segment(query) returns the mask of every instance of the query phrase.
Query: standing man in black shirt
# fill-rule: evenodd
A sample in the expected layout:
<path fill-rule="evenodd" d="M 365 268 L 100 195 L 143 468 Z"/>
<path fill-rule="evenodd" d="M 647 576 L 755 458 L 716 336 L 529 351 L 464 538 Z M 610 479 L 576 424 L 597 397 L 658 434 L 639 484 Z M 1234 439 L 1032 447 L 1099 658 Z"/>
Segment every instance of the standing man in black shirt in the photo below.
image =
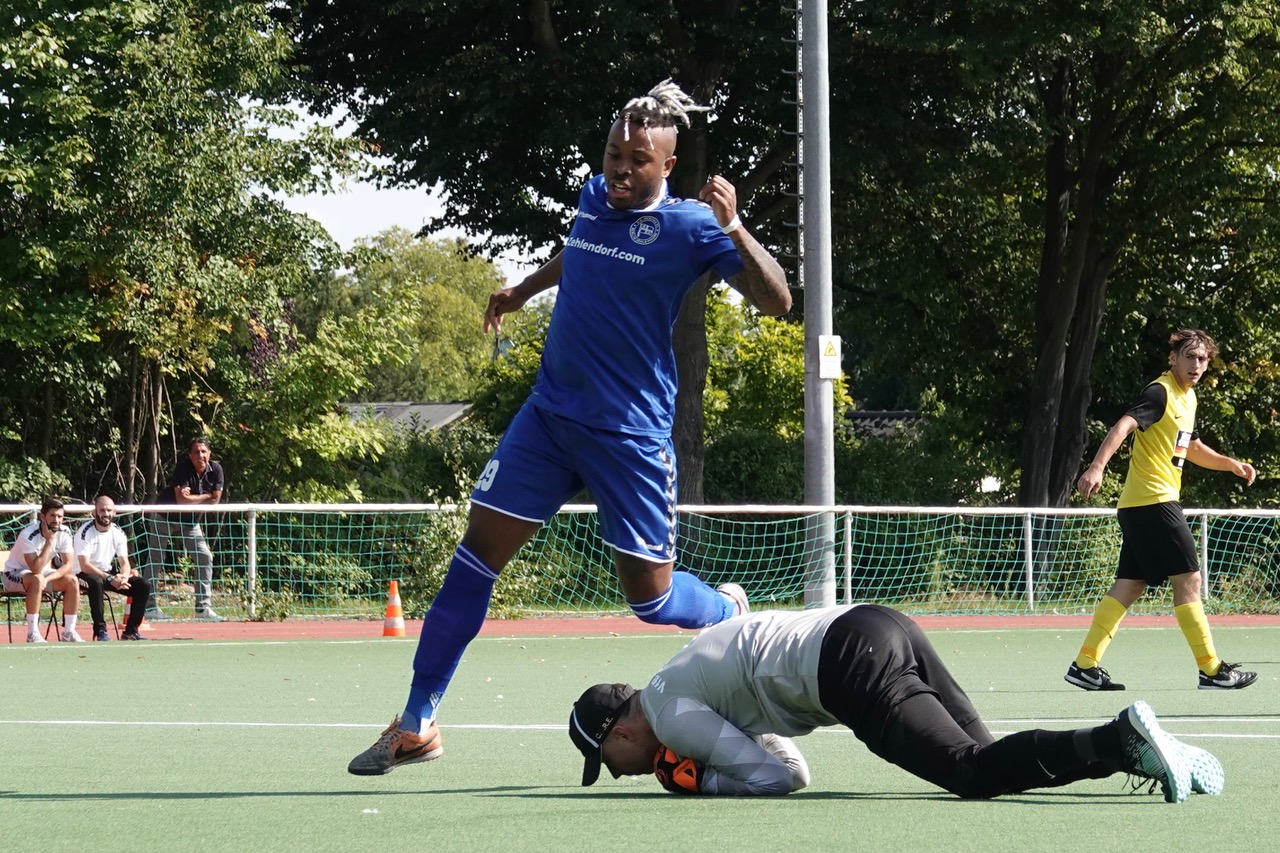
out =
<path fill-rule="evenodd" d="M 211 448 L 207 438 L 200 436 L 190 441 L 186 458 L 178 461 L 168 487 L 159 492 L 158 502 L 162 504 L 216 504 L 220 502 L 225 483 L 222 465 L 211 460 Z M 202 514 L 157 515 L 155 527 L 159 537 L 170 541 L 179 540 L 185 553 L 192 556 L 197 571 L 194 581 L 195 617 L 205 621 L 226 621 L 211 607 L 211 593 L 213 562 L 212 551 L 207 543 L 200 523 Z M 152 620 L 163 620 L 169 618 L 161 611 L 153 596 L 145 616 Z M 156 589 L 155 578 L 151 577 L 152 590 Z"/>

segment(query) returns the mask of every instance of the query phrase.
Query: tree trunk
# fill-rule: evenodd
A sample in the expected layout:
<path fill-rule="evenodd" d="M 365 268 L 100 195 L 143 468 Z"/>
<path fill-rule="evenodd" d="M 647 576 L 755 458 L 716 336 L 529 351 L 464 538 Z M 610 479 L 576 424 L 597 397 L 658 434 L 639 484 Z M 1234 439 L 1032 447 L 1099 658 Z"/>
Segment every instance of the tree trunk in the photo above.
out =
<path fill-rule="evenodd" d="M 1105 308 L 1108 279 L 1115 254 L 1095 245 L 1090 251 L 1086 270 L 1080 285 L 1065 370 L 1057 433 L 1050 469 L 1048 496 L 1050 506 L 1064 506 L 1068 503 L 1084 457 L 1087 413 L 1092 399 L 1090 378 L 1092 365 Z"/>
<path fill-rule="evenodd" d="M 1037 304 L 1045 308 L 1043 316 L 1037 316 L 1036 359 L 1029 395 L 1028 412 L 1023 436 L 1022 469 L 1019 502 L 1022 506 L 1048 506 L 1049 472 L 1057 435 L 1069 331 L 1076 308 L 1079 277 L 1070 273 L 1072 264 L 1068 264 L 1066 269 L 1059 270 L 1048 285 L 1042 282 Z"/>
<path fill-rule="evenodd" d="M 137 468 L 138 446 L 137 422 L 139 407 L 139 356 L 135 349 L 130 358 L 129 382 L 125 416 L 125 428 L 123 438 L 123 454 L 121 475 L 122 499 L 125 504 L 134 504 L 134 499 Z"/>
<path fill-rule="evenodd" d="M 139 452 L 138 461 L 142 499 L 146 502 L 153 502 L 158 494 L 158 485 L 161 472 L 160 451 L 160 437 L 162 421 L 163 387 L 162 371 L 158 362 L 148 360 L 143 362 L 140 369 L 140 381 L 139 400 L 141 423 L 138 429 Z"/>
<path fill-rule="evenodd" d="M 686 295 L 673 331 L 673 347 L 677 368 L 677 389 L 673 438 L 678 468 L 678 502 L 696 504 L 703 502 L 705 449 L 703 398 L 709 361 L 706 334 L 706 308 L 709 277 L 703 277 Z M 678 163 L 672 178 L 672 193 L 679 197 L 696 199 L 708 176 L 707 138 L 705 120 L 697 119 L 691 128 L 680 130 L 677 149 Z M 681 77 L 694 97 L 702 88 L 688 77 Z"/>
<path fill-rule="evenodd" d="M 43 394 L 41 403 L 43 428 L 41 431 L 39 444 L 40 450 L 39 458 L 47 464 L 51 462 L 53 426 L 55 422 L 54 399 L 54 392 L 52 380 L 46 378 L 43 384 Z"/>
<path fill-rule="evenodd" d="M 1049 342 L 1054 335 L 1053 321 L 1074 307 L 1074 294 L 1064 294 L 1060 277 L 1067 246 L 1073 176 L 1068 160 L 1069 133 L 1060 129 L 1052 138 L 1045 157 L 1046 181 L 1045 217 L 1041 263 L 1037 281 L 1033 339 L 1037 348 L 1035 374 L 1029 393 L 1028 412 L 1023 438 L 1019 503 L 1024 506 L 1042 506 L 1047 487 L 1037 462 L 1053 444 L 1052 426 L 1056 420 L 1057 396 L 1053 387 L 1054 367 L 1050 362 Z M 1071 65 L 1065 58 L 1059 62 L 1046 93 L 1045 108 L 1050 125 L 1061 127 L 1061 121 L 1069 110 L 1071 83 Z"/>
<path fill-rule="evenodd" d="M 1073 173 L 1066 154 L 1069 140 L 1059 133 L 1046 153 L 1046 228 L 1037 290 L 1035 328 L 1036 357 L 1023 436 L 1019 504 L 1028 507 L 1064 506 L 1068 497 L 1070 474 L 1078 466 L 1083 446 L 1084 414 L 1078 407 L 1088 405 L 1088 373 L 1105 303 L 1105 287 L 1110 264 L 1097 244 L 1094 229 L 1102 202 L 1112 186 L 1103 162 L 1114 132 L 1115 112 L 1101 95 L 1092 112 L 1095 117 L 1084 130 L 1083 151 L 1079 165 Z M 1070 68 L 1061 65 L 1045 101 L 1051 124 L 1069 104 Z M 1071 198 L 1075 204 L 1062 205 Z"/>
<path fill-rule="evenodd" d="M 705 452 L 703 399 L 709 362 L 705 320 L 709 277 L 703 277 L 686 296 L 675 327 L 674 345 L 678 371 L 678 384 L 676 400 L 676 414 L 673 435 L 679 474 L 678 485 L 678 499 L 680 503 L 703 504 Z"/>

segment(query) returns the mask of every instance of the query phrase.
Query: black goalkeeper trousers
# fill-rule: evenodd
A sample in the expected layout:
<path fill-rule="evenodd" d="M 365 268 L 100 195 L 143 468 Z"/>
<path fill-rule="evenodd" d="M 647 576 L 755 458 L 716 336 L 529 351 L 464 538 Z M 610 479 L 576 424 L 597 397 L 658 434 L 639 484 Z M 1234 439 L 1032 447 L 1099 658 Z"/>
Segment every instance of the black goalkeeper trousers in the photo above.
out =
<path fill-rule="evenodd" d="M 1074 732 L 1025 731 L 995 741 L 973 705 L 916 623 L 896 610 L 876 605 L 862 605 L 852 609 L 832 623 L 824 636 L 818 671 L 820 702 L 878 756 L 939 787 L 963 797 L 982 798 L 1110 775 L 1116 767 L 1078 757 L 1073 742 Z"/>

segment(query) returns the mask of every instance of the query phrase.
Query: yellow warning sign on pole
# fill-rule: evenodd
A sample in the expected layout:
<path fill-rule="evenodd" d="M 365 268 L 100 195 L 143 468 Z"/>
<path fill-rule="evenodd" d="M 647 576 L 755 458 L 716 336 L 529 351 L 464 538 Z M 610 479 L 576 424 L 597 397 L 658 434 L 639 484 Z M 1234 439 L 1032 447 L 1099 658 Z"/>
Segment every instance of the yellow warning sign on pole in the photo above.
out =
<path fill-rule="evenodd" d="M 819 335 L 819 379 L 838 379 L 841 375 L 841 338 L 836 335 Z"/>

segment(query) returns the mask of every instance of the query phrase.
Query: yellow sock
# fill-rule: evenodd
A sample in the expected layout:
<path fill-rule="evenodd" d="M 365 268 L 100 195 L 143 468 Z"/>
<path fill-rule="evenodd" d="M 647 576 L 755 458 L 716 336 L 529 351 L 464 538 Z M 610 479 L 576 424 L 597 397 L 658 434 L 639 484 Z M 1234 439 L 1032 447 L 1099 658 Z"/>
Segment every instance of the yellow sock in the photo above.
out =
<path fill-rule="evenodd" d="M 1215 675 L 1222 664 L 1216 652 L 1202 601 L 1198 600 L 1174 607 L 1174 611 L 1180 628 L 1195 657 L 1196 663 L 1201 672 L 1207 675 Z"/>
<path fill-rule="evenodd" d="M 1097 666 L 1127 611 L 1124 605 L 1116 599 L 1108 595 L 1102 598 L 1095 610 L 1091 626 L 1074 663 L 1079 667 L 1085 669 Z"/>

